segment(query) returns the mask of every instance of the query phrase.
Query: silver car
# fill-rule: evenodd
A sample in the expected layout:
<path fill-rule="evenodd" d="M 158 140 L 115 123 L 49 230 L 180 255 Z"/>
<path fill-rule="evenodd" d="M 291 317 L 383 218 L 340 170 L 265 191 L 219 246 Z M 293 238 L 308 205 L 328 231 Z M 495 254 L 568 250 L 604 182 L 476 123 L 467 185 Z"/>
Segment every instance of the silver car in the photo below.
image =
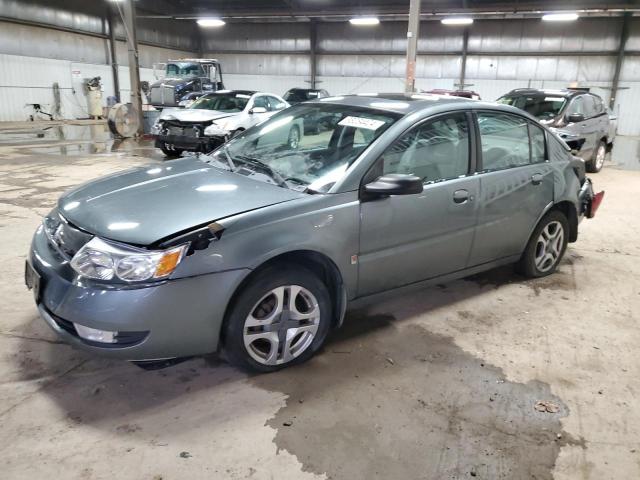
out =
<path fill-rule="evenodd" d="M 223 349 L 232 363 L 251 370 L 270 371 L 308 359 L 321 348 L 330 330 L 342 324 L 349 301 L 408 284 L 442 282 L 514 262 L 525 276 L 540 277 L 554 272 L 569 242 L 577 241 L 579 220 L 594 215 L 604 193 L 594 194 L 582 161 L 572 157 L 566 144 L 525 112 L 512 107 L 451 97 L 383 94 L 329 98 L 288 108 L 223 145 L 209 156 L 171 161 L 98 179 L 65 193 L 35 233 L 26 267 L 26 279 L 43 320 L 66 341 L 90 352 L 143 363 L 193 356 Z M 286 138 L 291 125 L 318 114 L 328 118 L 326 130 L 303 135 L 294 147 Z"/>

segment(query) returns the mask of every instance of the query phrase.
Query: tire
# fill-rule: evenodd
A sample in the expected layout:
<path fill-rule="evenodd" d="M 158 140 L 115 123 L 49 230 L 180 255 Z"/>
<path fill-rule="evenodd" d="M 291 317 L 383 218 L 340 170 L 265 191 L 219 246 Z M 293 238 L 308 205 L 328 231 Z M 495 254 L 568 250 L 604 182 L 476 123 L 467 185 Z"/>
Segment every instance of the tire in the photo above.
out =
<path fill-rule="evenodd" d="M 172 150 L 168 148 L 165 146 L 161 146 L 160 148 L 164 155 L 168 158 L 177 158 L 181 156 L 184 151 L 183 149 L 176 149 Z"/>
<path fill-rule="evenodd" d="M 287 142 L 288 146 L 292 149 L 296 150 L 299 146 L 301 136 L 299 127 L 295 124 L 289 131 Z"/>
<path fill-rule="evenodd" d="M 535 229 L 517 266 L 518 272 L 527 277 L 532 278 L 537 278 L 547 276 L 554 272 L 562 259 L 567 247 L 569 232 L 569 226 L 567 218 L 560 211 L 554 210 L 546 214 L 540 221 Z"/>
<path fill-rule="evenodd" d="M 239 293 L 227 312 L 223 328 L 223 351 L 230 363 L 245 370 L 266 373 L 306 361 L 314 355 L 322 346 L 330 329 L 332 314 L 332 305 L 327 287 L 314 273 L 302 267 L 283 264 L 267 268 L 257 273 Z M 293 303 L 289 303 L 293 295 Z"/>
<path fill-rule="evenodd" d="M 602 170 L 605 162 L 606 156 L 606 151 L 607 147 L 605 141 L 600 141 L 595 149 L 591 159 L 586 164 L 586 168 L 587 172 L 592 173 L 597 173 Z"/>

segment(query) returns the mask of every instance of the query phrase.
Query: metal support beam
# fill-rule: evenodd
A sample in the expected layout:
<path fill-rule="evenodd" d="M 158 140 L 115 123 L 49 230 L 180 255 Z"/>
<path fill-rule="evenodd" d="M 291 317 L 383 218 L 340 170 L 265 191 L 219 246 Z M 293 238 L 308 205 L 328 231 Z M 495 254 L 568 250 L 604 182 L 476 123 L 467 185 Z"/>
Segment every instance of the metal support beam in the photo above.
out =
<path fill-rule="evenodd" d="M 458 84 L 459 89 L 463 90 L 465 89 L 466 71 L 467 61 L 468 47 L 469 29 L 465 27 L 463 34 L 463 42 L 461 58 L 461 69 L 460 73 L 459 86 Z"/>
<path fill-rule="evenodd" d="M 611 94 L 609 104 L 610 107 L 613 111 L 619 87 L 619 81 L 621 69 L 624 61 L 626 45 L 629 35 L 629 26 L 632 15 L 627 12 L 624 16 L 619 45 L 616 63 L 612 85 Z"/>
<path fill-rule="evenodd" d="M 120 11 L 123 18 L 125 34 L 127 38 L 127 47 L 129 51 L 129 78 L 131 82 L 131 104 L 138 119 L 138 135 L 143 135 L 142 98 L 140 95 L 140 65 L 138 61 L 138 41 L 136 37 L 136 10 L 132 0 L 126 0 L 123 2 L 124 8 L 124 14 Z"/>
<path fill-rule="evenodd" d="M 310 61 L 310 88 L 315 89 L 317 81 L 317 19 L 310 19 L 310 49 L 309 53 Z"/>
<path fill-rule="evenodd" d="M 115 32 L 115 20 L 113 11 L 110 9 L 107 17 L 109 34 L 108 43 L 109 45 L 110 59 L 114 88 L 114 95 L 119 103 L 121 100 L 117 58 L 117 46 Z"/>
<path fill-rule="evenodd" d="M 405 89 L 405 93 L 413 93 L 415 90 L 415 80 L 416 64 L 418 40 L 419 34 L 421 0 L 410 0 L 410 5 L 408 26 L 407 39 L 408 43 L 407 45 L 406 66 Z"/>

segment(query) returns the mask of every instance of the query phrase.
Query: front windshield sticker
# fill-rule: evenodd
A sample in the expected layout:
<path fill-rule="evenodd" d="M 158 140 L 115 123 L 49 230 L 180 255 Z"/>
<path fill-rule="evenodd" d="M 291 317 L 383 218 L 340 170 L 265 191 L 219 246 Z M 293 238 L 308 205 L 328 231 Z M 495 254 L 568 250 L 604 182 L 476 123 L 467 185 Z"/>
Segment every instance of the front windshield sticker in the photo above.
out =
<path fill-rule="evenodd" d="M 385 122 L 380 120 L 351 116 L 346 117 L 337 124 L 348 127 L 361 128 L 375 131 L 376 130 L 385 124 Z"/>

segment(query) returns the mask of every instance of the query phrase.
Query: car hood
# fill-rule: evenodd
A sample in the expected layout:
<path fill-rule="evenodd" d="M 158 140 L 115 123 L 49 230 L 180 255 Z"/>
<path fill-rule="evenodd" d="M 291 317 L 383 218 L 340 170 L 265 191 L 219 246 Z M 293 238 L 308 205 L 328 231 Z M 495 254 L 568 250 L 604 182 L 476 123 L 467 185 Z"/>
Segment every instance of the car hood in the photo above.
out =
<path fill-rule="evenodd" d="M 188 108 L 184 109 L 173 109 L 160 116 L 160 120 L 177 120 L 183 122 L 206 122 L 220 119 L 236 115 L 237 113 L 220 112 L 220 111 L 201 109 L 193 109 Z"/>
<path fill-rule="evenodd" d="M 305 194 L 248 178 L 240 175 L 210 166 L 197 159 L 182 159 L 158 165 L 149 165 L 98 179 L 73 189 L 62 196 L 58 204 L 59 211 L 69 222 L 86 231 L 104 238 L 137 245 L 148 245 L 177 233 L 227 217 L 244 212 L 303 197 Z"/>

